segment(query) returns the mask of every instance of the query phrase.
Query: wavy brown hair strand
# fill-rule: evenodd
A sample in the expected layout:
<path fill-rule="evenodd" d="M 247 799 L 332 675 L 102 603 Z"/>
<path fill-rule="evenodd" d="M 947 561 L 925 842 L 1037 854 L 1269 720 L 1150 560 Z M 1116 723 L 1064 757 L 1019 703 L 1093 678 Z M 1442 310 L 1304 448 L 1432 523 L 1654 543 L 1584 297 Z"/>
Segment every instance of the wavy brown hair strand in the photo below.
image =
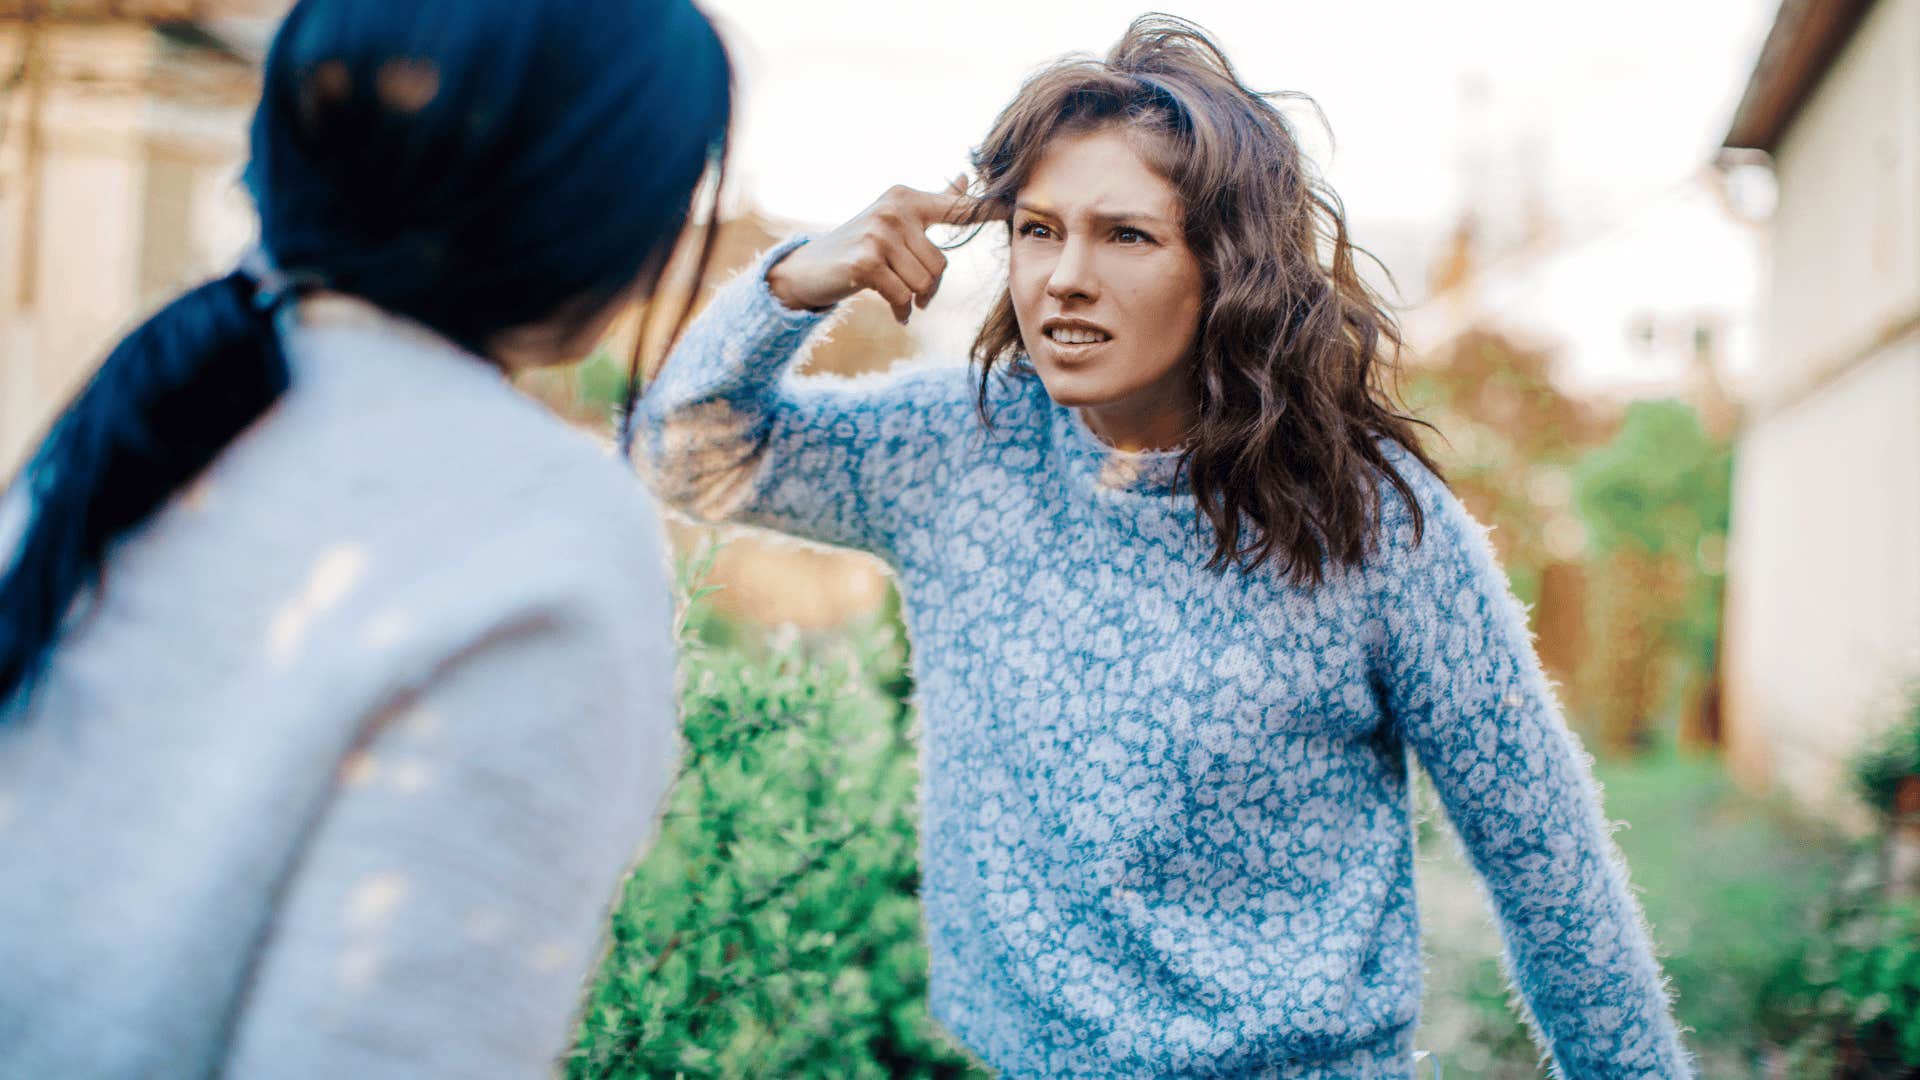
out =
<path fill-rule="evenodd" d="M 1382 453 L 1377 440 L 1391 438 L 1439 476 L 1413 428 L 1433 426 L 1394 407 L 1404 340 L 1390 305 L 1360 276 L 1356 255 L 1370 259 L 1393 281 L 1383 263 L 1349 238 L 1344 205 L 1318 173 L 1274 99 L 1313 102 L 1303 94 L 1250 90 L 1204 29 L 1156 12 L 1136 19 L 1104 59 L 1071 56 L 1041 70 L 1024 84 L 972 157 L 985 219 L 1010 221 L 1015 198 L 1055 137 L 1113 129 L 1124 131 L 1143 160 L 1178 191 L 1184 211 L 1183 232 L 1204 273 L 1203 315 L 1188 367 L 1198 406 L 1181 462 L 1214 543 L 1209 569 L 1256 568 L 1270 561 L 1306 585 L 1321 582 L 1327 561 L 1356 565 L 1364 560 L 1379 522 L 1377 475 L 1385 475 L 1412 510 L 1417 543 L 1425 522 L 1411 488 Z M 1013 373 L 1024 348 L 1009 291 L 1002 290 L 970 351 L 980 370 L 979 409 L 988 424 L 989 386 L 996 372 Z"/>

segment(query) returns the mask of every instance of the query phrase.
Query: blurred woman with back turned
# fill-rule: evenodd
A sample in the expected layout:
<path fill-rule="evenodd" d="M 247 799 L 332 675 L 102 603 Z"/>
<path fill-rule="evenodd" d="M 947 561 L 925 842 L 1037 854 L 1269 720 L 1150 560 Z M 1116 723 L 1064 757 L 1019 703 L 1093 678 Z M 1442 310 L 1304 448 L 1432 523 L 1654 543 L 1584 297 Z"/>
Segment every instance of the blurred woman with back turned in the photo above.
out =
<path fill-rule="evenodd" d="M 1030 78 L 973 155 L 976 188 L 940 194 L 896 189 L 839 229 L 782 243 L 714 298 L 648 392 L 639 426 L 656 490 L 691 511 L 875 551 L 897 568 L 924 726 L 923 878 L 933 1014 L 1007 1076 L 1410 1077 L 1423 971 L 1414 890 L 1409 754 L 1423 763 L 1494 898 L 1512 976 L 1560 1076 L 1673 1079 L 1689 1072 L 1650 944 L 1589 780 L 1484 532 L 1438 475 L 1385 389 L 1400 340 L 1389 312 L 1358 275 L 1342 212 L 1271 101 L 1245 87 L 1213 41 L 1178 19 L 1143 17 L 1104 58 L 1065 59 Z M 790 365 L 844 299 L 872 288 L 905 320 L 932 295 L 947 264 L 926 231 L 938 222 L 991 221 L 1006 230 L 1008 282 L 974 343 L 975 368 L 926 366 L 850 383 L 785 378 Z"/>
<path fill-rule="evenodd" d="M 732 98 L 729 62 L 709 22 L 687 0 L 299 0 L 270 46 L 245 180 L 261 219 L 260 248 L 234 272 L 181 295 L 122 341 L 52 427 L 0 510 L 0 1075 L 11 1077 L 496 1077 L 548 1075 L 562 1050 L 620 878 L 650 836 L 676 759 L 669 580 L 655 508 L 612 457 L 512 388 L 512 372 L 583 356 L 622 307 L 646 298 L 723 154 Z"/>

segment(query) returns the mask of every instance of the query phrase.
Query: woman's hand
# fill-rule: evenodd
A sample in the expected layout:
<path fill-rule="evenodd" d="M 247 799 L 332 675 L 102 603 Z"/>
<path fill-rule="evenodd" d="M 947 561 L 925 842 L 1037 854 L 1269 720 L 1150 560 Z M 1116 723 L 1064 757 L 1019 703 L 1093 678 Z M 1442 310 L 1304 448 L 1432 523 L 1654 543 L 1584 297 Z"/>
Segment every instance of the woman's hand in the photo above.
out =
<path fill-rule="evenodd" d="M 969 224 L 973 219 L 978 201 L 966 195 L 964 178 L 956 178 L 946 191 L 938 194 L 895 185 L 855 218 L 797 248 L 769 268 L 766 277 L 771 293 L 785 306 L 796 309 L 824 309 L 866 288 L 878 292 L 892 308 L 895 318 L 904 325 L 915 306 L 925 308 L 936 292 L 948 259 L 925 235 L 933 224 Z"/>

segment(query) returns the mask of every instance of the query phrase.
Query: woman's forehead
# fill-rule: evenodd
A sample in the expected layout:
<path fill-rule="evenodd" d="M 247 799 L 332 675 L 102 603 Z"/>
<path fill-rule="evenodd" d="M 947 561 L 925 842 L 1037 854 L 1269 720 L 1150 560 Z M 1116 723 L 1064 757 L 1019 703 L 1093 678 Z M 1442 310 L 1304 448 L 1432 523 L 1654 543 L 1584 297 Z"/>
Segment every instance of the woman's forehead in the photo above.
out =
<path fill-rule="evenodd" d="M 1125 134 L 1114 129 L 1089 133 L 1057 136 L 1044 149 L 1016 195 L 1016 208 L 1057 217 L 1082 217 L 1096 221 L 1157 219 L 1166 224 L 1179 219 L 1181 207 L 1178 191 L 1142 158 Z"/>

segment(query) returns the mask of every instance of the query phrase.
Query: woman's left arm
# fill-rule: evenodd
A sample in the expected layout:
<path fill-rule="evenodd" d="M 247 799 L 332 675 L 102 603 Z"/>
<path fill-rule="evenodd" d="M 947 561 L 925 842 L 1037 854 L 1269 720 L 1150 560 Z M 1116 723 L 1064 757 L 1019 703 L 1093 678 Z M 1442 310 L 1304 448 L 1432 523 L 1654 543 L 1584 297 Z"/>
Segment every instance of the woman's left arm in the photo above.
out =
<path fill-rule="evenodd" d="M 1485 529 L 1438 478 L 1414 461 L 1401 471 L 1417 493 L 1426 518 L 1424 540 L 1412 548 L 1410 517 L 1389 512 L 1377 612 L 1385 633 L 1379 675 L 1394 724 L 1421 759 L 1499 914 L 1507 969 L 1525 1000 L 1538 1036 L 1552 1054 L 1556 1078 L 1674 1078 L 1692 1075 L 1642 913 L 1628 888 L 1626 870 L 1602 813 L 1588 758 L 1568 729 L 1536 655 L 1524 612 L 1497 561 Z M 1385 487 L 1395 509 L 1405 505 Z"/>

